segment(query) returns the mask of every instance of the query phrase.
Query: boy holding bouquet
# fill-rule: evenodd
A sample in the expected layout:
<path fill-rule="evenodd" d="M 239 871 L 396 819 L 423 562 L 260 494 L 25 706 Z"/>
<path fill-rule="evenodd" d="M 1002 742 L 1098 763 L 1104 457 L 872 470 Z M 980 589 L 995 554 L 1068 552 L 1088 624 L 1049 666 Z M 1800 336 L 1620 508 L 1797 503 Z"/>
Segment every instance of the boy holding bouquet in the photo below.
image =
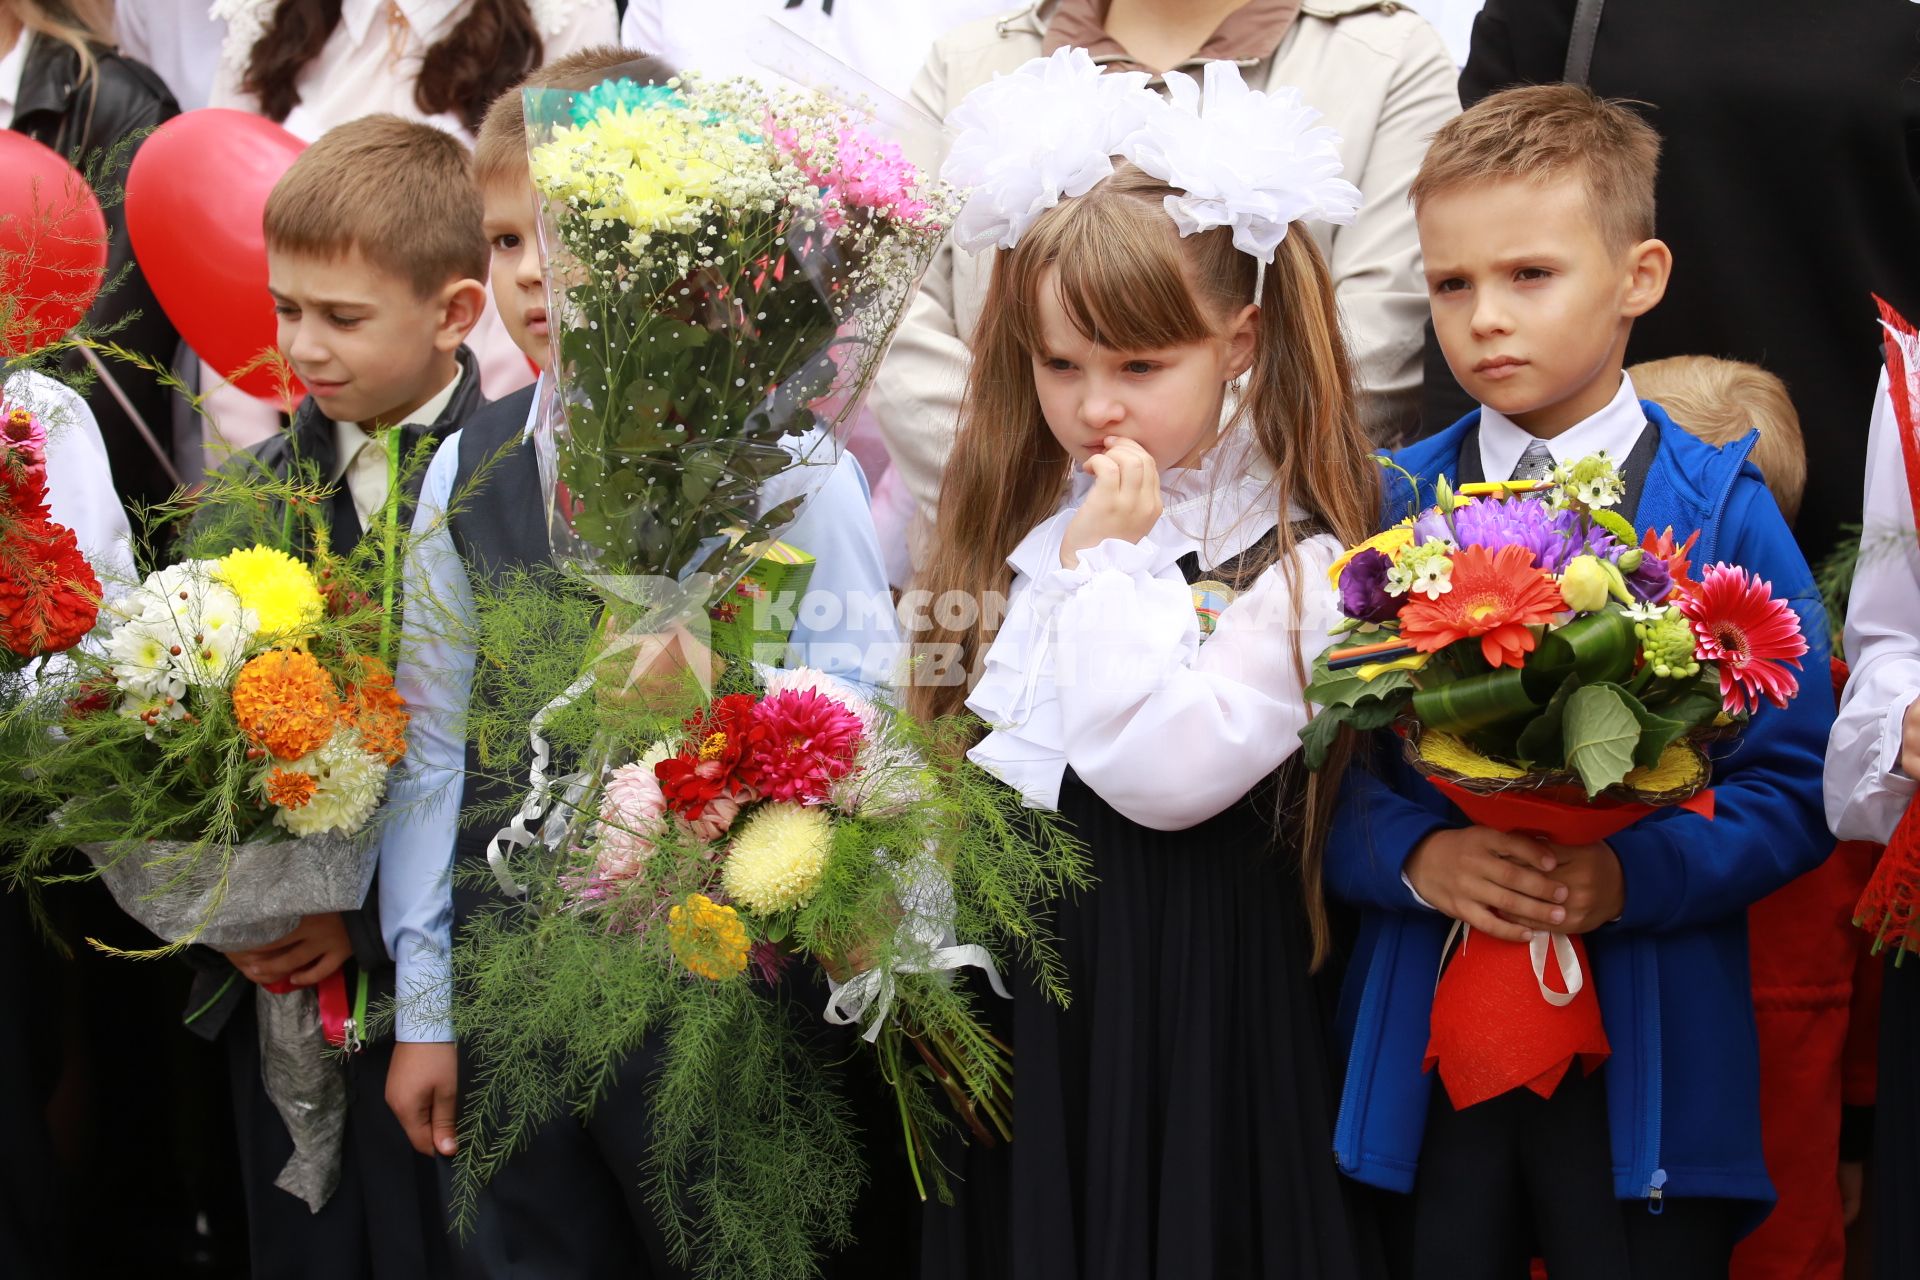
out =
<path fill-rule="evenodd" d="M 443 131 L 385 114 L 340 125 L 303 152 L 271 192 L 263 217 L 279 349 L 308 390 L 285 431 L 233 460 L 227 470 L 243 477 L 256 468 L 280 480 L 307 477 L 327 489 L 322 516 L 333 552 L 344 555 L 379 525 L 394 480 L 421 442 L 440 439 L 483 402 L 475 362 L 463 342 L 483 310 L 486 248 L 463 147 Z M 264 947 L 225 956 L 195 948 L 198 974 L 185 1021 L 195 1033 L 227 1043 L 254 1273 L 261 1275 L 439 1275 L 446 1265 L 442 1232 L 432 1212 L 433 1176 L 381 1104 L 392 1041 L 369 1042 L 348 1067 L 352 1094 L 340 1187 L 318 1213 L 274 1185 L 293 1145 L 264 1087 L 249 985 L 311 987 L 350 974 L 346 989 L 385 995 L 393 973 L 372 900 L 360 911 L 306 916 L 290 934 Z M 415 467 L 397 519 L 408 519 L 419 482 Z M 197 528 L 223 519 L 213 507 L 195 514 Z"/>
<path fill-rule="evenodd" d="M 1674 808 L 1657 811 L 1604 841 L 1566 847 L 1469 824 L 1408 767 L 1382 763 L 1378 774 L 1350 773 L 1329 852 L 1328 885 L 1364 912 L 1341 1013 L 1351 1058 L 1335 1140 L 1337 1160 L 1353 1178 L 1412 1196 L 1412 1276 L 1521 1277 L 1539 1253 L 1556 1279 L 1725 1275 L 1734 1241 L 1764 1215 L 1773 1195 L 1761 1155 L 1753 1017 L 1747 983 L 1745 908 L 1828 853 L 1815 777 L 1833 704 L 1823 681 L 1811 680 L 1785 709 L 1761 708 L 1742 737 L 1715 752 L 1716 819 Z M 1439 132 L 1412 188 L 1436 330 L 1453 370 L 1484 407 L 1393 459 L 1420 490 L 1391 495 L 1390 513 L 1431 494 L 1434 482 L 1533 481 L 1603 450 L 1617 465 L 1626 492 L 1614 511 L 1638 527 L 1701 533 L 1692 563 L 1734 562 L 1770 582 L 1800 616 L 1811 670 L 1824 670 L 1826 625 L 1812 578 L 1743 443 L 1723 450 L 1704 445 L 1636 395 L 1622 365 L 1632 322 L 1661 300 L 1672 257 L 1652 231 L 1658 136 L 1631 112 L 1569 85 L 1516 88 L 1485 100 Z M 1523 943 L 1537 932 L 1584 935 L 1610 1056 L 1594 1071 L 1570 1070 L 1543 1098 L 1520 1079 L 1492 1098 L 1459 1108 L 1421 1072 L 1450 919 L 1494 938 Z M 1515 1032 L 1491 1015 L 1473 1031 L 1492 1046 Z"/>
<path fill-rule="evenodd" d="M 409 566 L 409 590 L 438 604 L 409 614 L 397 684 L 414 710 L 412 772 L 400 795 L 406 816 L 386 829 L 381 854 L 381 902 L 387 942 L 399 969 L 398 1051 L 386 1098 L 418 1152 L 454 1156 L 460 1103 L 476 1066 L 453 1041 L 448 958 L 456 928 L 500 898 L 453 879 L 481 863 L 501 820 L 463 817 L 477 806 L 500 807 L 525 779 L 502 781 L 483 765 L 461 726 L 471 701 L 485 696 L 464 633 L 474 608 L 473 584 L 499 583 L 505 574 L 554 564 L 532 432 L 551 358 L 537 198 L 529 172 L 522 90 L 586 91 L 616 78 L 663 84 L 674 72 L 646 54 L 608 47 L 582 51 L 540 69 L 493 104 L 477 137 L 474 167 L 492 259 L 491 287 L 500 313 L 522 351 L 543 370 L 540 384 L 488 406 L 442 446 L 428 470 L 415 523 L 417 560 Z M 651 1053 L 639 1053 L 626 1063 L 585 1120 L 567 1113 L 546 1124 L 481 1188 L 473 1235 L 459 1247 L 455 1264 L 462 1275 L 510 1275 L 531 1259 L 552 1277 L 677 1274 L 642 1182 L 650 1135 L 644 1098 Z M 765 507 L 784 499 L 801 472 L 828 472 L 785 539 L 814 556 L 816 567 L 791 640 L 806 664 L 846 679 L 874 684 L 897 654 L 892 611 L 872 607 L 891 598 L 859 464 L 849 453 L 827 468 L 798 467 L 775 478 L 760 493 Z M 452 500 L 473 488 L 464 508 Z"/>

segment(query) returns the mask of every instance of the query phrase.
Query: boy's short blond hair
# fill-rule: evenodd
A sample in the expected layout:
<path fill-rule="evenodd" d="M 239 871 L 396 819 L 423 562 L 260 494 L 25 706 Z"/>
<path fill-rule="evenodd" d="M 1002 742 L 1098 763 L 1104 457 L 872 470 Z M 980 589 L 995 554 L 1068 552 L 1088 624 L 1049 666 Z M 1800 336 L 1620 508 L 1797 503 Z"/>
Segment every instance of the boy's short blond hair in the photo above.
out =
<path fill-rule="evenodd" d="M 1679 426 L 1709 443 L 1722 446 L 1743 438 L 1752 429 L 1760 433 L 1751 456 L 1789 523 L 1796 519 L 1806 484 L 1806 460 L 1801 426 L 1786 386 L 1777 376 L 1754 364 L 1704 356 L 1679 356 L 1633 365 L 1627 372 L 1640 396 L 1660 403 Z"/>
<path fill-rule="evenodd" d="M 496 182 L 528 182 L 523 93 L 527 88 L 582 92 L 604 82 L 612 70 L 625 67 L 632 78 L 651 83 L 664 83 L 677 73 L 663 61 L 651 55 L 614 46 L 589 47 L 540 67 L 492 102 L 477 133 L 472 167 L 474 184 L 483 190 Z"/>
<path fill-rule="evenodd" d="M 262 218 L 268 249 L 335 259 L 355 251 L 378 270 L 407 280 L 418 297 L 426 298 L 456 279 L 486 280 L 488 255 L 478 194 L 470 178 L 468 153 L 460 141 L 441 129 L 388 114 L 375 114 L 337 126 L 304 150 L 271 190 Z"/>
<path fill-rule="evenodd" d="M 1434 195 L 1508 177 L 1540 182 L 1576 175 L 1584 182 L 1592 214 L 1608 247 L 1619 251 L 1655 235 L 1655 188 L 1661 144 L 1659 134 L 1625 103 L 1599 98 L 1581 85 L 1554 84 L 1517 87 L 1489 96 L 1450 121 L 1434 136 L 1410 189 L 1409 198 L 1416 209 Z"/>

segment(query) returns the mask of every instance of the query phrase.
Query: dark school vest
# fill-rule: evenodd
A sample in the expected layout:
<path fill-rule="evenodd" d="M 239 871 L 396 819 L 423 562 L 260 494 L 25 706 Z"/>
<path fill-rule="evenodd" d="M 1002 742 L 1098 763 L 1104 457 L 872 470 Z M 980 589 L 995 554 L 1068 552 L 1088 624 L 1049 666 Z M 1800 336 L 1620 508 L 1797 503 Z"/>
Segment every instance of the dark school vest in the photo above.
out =
<path fill-rule="evenodd" d="M 1624 497 L 1614 511 L 1630 523 L 1635 523 L 1637 508 L 1653 461 L 1658 454 L 1660 439 L 1660 429 L 1649 420 L 1626 458 L 1619 466 L 1624 488 Z M 1476 422 L 1461 438 L 1455 476 L 1451 477 L 1455 484 L 1478 483 L 1486 480 L 1480 445 L 1480 425 Z"/>

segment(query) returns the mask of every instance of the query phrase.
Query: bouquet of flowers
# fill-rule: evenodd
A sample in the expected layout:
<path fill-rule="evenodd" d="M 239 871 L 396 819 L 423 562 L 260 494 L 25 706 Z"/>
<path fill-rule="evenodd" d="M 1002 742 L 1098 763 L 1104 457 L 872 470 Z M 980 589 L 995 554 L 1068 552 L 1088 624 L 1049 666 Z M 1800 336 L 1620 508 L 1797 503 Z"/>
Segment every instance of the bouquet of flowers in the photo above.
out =
<path fill-rule="evenodd" d="M 590 593 L 513 580 L 477 605 L 477 691 L 467 729 L 487 763 L 490 744 L 515 734 L 531 762 L 524 796 L 493 843 L 482 881 L 504 891 L 464 925 L 453 953 L 454 1033 L 481 1064 L 463 1111 L 455 1217 L 468 1218 L 476 1189 L 541 1123 L 566 1110 L 585 1112 L 631 1060 L 643 1063 L 651 1130 L 645 1181 L 677 1261 L 703 1276 L 788 1278 L 815 1273 L 822 1248 L 844 1243 L 863 1170 L 827 1021 L 862 1025 L 894 1090 L 918 1186 L 945 1188 L 929 1142 L 958 1115 L 982 1139 L 1009 1131 L 1007 1052 L 978 1021 L 953 970 L 973 966 L 1001 989 L 989 943 L 1025 958 L 1045 991 L 1065 997 L 1043 921 L 1045 901 L 1087 878 L 1078 849 L 962 756 L 948 726 L 920 726 L 817 670 L 772 670 L 735 646 L 784 649 L 794 611 L 758 607 L 806 581 L 810 549 L 777 542 L 837 458 L 836 428 L 852 411 L 942 233 L 950 196 L 874 131 L 872 113 L 813 92 L 687 79 L 659 86 L 615 78 L 585 93 L 527 93 L 531 171 L 543 195 L 557 386 L 535 422 L 554 562 Z"/>
<path fill-rule="evenodd" d="M 54 805 L 54 819 L 30 843 L 23 870 L 45 874 L 70 846 L 84 851 L 122 909 L 167 943 L 140 956 L 163 955 L 195 942 L 228 951 L 256 948 L 287 935 L 305 915 L 358 908 L 370 885 L 377 850 L 370 825 L 383 797 L 389 770 L 405 754 L 408 714 L 375 641 L 380 632 L 366 595 L 347 588 L 348 565 L 322 552 L 318 570 L 275 545 L 252 544 L 219 555 L 175 560 L 107 603 L 108 630 L 100 652 L 75 651 L 71 686 L 57 719 L 58 737 L 35 757 L 27 785 Z M 344 983 L 337 972 L 315 989 L 259 988 L 263 1075 L 296 1147 L 277 1184 L 319 1209 L 337 1182 L 346 1088 L 324 1042 L 343 1043 L 353 1032 Z M 298 507 L 298 483 L 279 495 Z"/>
<path fill-rule="evenodd" d="M 1701 744 L 1736 727 L 1763 700 L 1782 705 L 1798 691 L 1796 672 L 1807 647 L 1796 615 L 1765 583 L 1737 566 L 1715 563 L 1689 579 L 1693 535 L 1677 543 L 1672 530 L 1639 532 L 1612 511 L 1624 491 L 1616 466 L 1603 453 L 1556 469 L 1547 481 L 1451 485 L 1441 478 L 1433 505 L 1347 552 L 1331 570 L 1346 618 L 1341 640 L 1317 661 L 1306 695 L 1323 708 L 1303 736 L 1310 766 L 1322 761 L 1340 728 L 1401 727 L 1410 763 L 1475 823 L 1571 845 L 1604 840 L 1660 806 L 1682 804 L 1711 816 L 1710 770 Z M 1525 946 L 1476 936 L 1449 965 L 1436 992 L 1428 1065 L 1437 1065 L 1456 1108 L 1524 1084 L 1549 1097 L 1576 1056 L 1591 1068 L 1608 1051 L 1578 938 L 1541 934 Z M 1508 1034 L 1493 1046 L 1468 1006 L 1490 995 L 1512 1014 Z M 1549 984 L 1549 952 L 1560 971 L 1560 987 Z"/>
<path fill-rule="evenodd" d="M 795 466 L 835 461 L 834 428 L 851 413 L 944 231 L 952 196 L 874 132 L 870 114 L 816 92 L 689 78 L 662 85 L 612 78 L 588 92 L 528 91 L 530 170 L 543 197 L 556 380 L 536 438 L 550 495 L 550 535 L 556 559 L 622 575 L 712 575 L 711 597 L 724 592 L 747 566 L 749 549 L 777 534 L 798 510 L 797 501 L 763 504 L 763 486 Z"/>

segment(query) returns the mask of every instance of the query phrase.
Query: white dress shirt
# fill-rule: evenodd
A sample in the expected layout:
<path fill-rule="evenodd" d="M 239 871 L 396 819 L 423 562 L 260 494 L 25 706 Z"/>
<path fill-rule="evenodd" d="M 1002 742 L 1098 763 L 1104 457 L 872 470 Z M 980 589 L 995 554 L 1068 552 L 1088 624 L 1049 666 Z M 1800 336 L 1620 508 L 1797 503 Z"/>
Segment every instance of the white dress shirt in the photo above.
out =
<path fill-rule="evenodd" d="M 449 874 L 459 825 L 465 763 L 465 721 L 474 669 L 472 589 L 445 520 L 457 467 L 460 433 L 454 432 L 437 450 L 424 479 L 403 579 L 406 607 L 395 687 L 410 709 L 409 752 L 389 793 L 380 854 L 379 899 L 383 936 L 397 969 L 396 1039 L 403 1042 L 451 1040 L 449 965 L 454 909 Z M 889 610 L 847 609 L 829 618 L 808 607 L 816 597 L 849 604 L 891 599 L 868 508 L 869 496 L 857 460 L 845 454 L 832 467 L 792 467 L 761 490 L 762 511 L 812 487 L 815 496 L 782 538 L 817 558 L 806 601 L 797 612 L 793 643 L 801 663 L 868 685 L 899 656 L 900 645 L 893 615 Z M 536 391 L 527 429 L 541 402 Z"/>
<path fill-rule="evenodd" d="M 657 55 L 677 69 L 727 76 L 760 74 L 765 70 L 755 59 L 755 29 L 769 18 L 904 102 L 936 39 L 962 24 L 1016 7 L 1009 0 L 832 0 L 831 8 L 821 0 L 804 0 L 795 8 L 780 0 L 631 0 L 621 21 L 621 45 Z"/>
<path fill-rule="evenodd" d="M 1253 460 L 1245 431 L 1235 431 L 1197 468 L 1162 473 L 1163 515 L 1140 543 L 1109 539 L 1080 554 L 1077 568 L 1061 568 L 1060 550 L 1066 529 L 1092 484 L 1078 471 L 1064 507 L 1026 537 L 1007 559 L 1015 571 L 1007 611 L 967 705 L 993 728 L 969 756 L 1021 793 L 1029 807 L 1056 808 L 1062 779 L 1068 765 L 1104 800 L 1132 821 L 1161 831 L 1189 828 L 1229 808 L 1296 751 L 1307 716 L 1300 673 L 1326 644 L 1338 611 L 1326 574 L 1342 547 L 1330 534 L 1313 537 L 1297 546 L 1291 580 L 1283 564 L 1273 565 L 1223 610 L 1211 635 L 1202 643 L 1192 591 L 1177 562 L 1194 550 L 1204 568 L 1231 560 L 1274 526 L 1278 515 L 1270 474 Z"/>
<path fill-rule="evenodd" d="M 1623 370 L 1619 388 L 1605 407 L 1557 436 L 1544 441 L 1558 464 L 1566 465 L 1604 450 L 1617 466 L 1623 464 L 1649 423 L 1629 376 Z M 1479 445 L 1484 477 L 1489 481 L 1510 479 L 1527 447 L 1539 439 L 1495 409 L 1483 406 L 1479 432 Z"/>
<path fill-rule="evenodd" d="M 384 508 L 388 495 L 387 453 L 383 445 L 357 424 L 335 422 L 336 453 L 333 474 L 328 477 L 329 483 L 337 484 L 345 478 L 361 529 L 372 529 L 372 518 Z M 432 424 L 445 409 L 460 384 L 463 370 L 434 396 L 402 419 L 400 424 Z"/>
<path fill-rule="evenodd" d="M 1904 715 L 1920 692 L 1920 545 L 1887 377 L 1883 371 L 1871 421 L 1863 508 L 1861 549 L 1845 624 L 1844 649 L 1851 672 L 1831 734 L 1823 777 L 1827 820 L 1838 838 L 1886 842 L 1914 793 L 1915 781 L 1900 770 Z"/>
<path fill-rule="evenodd" d="M 26 48 L 33 33 L 23 28 L 15 40 L 11 49 L 0 57 L 0 127 L 11 126 L 25 65 Z"/>
<path fill-rule="evenodd" d="M 150 67 L 165 82 L 183 112 L 206 107 L 219 68 L 226 35 L 226 22 L 213 14 L 209 0 L 119 0 L 115 7 L 115 33 L 121 53 Z"/>

